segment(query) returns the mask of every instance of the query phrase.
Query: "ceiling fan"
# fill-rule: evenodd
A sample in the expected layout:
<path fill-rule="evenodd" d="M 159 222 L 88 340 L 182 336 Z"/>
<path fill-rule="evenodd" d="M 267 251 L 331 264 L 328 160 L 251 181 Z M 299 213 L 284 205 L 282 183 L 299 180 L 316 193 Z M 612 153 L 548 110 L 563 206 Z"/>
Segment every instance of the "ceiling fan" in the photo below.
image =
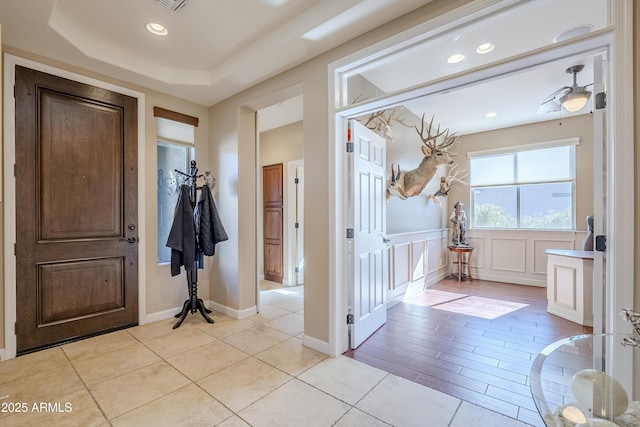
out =
<path fill-rule="evenodd" d="M 576 112 L 581 110 L 586 105 L 590 98 L 592 92 L 585 89 L 592 84 L 592 83 L 580 87 L 577 83 L 577 74 L 583 70 L 584 65 L 575 65 L 566 69 L 566 73 L 573 75 L 573 86 L 565 86 L 548 96 L 541 104 L 538 110 L 538 114 L 558 111 L 562 108 L 570 112 Z"/>

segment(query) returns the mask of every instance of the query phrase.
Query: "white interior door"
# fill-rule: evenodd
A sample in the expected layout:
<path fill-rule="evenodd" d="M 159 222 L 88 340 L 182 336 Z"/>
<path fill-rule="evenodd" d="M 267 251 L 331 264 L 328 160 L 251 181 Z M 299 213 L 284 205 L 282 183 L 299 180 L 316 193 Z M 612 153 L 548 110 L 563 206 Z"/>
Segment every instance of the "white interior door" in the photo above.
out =
<path fill-rule="evenodd" d="M 353 250 L 346 253 L 350 256 L 351 278 L 349 288 L 350 317 L 352 321 L 350 328 L 350 347 L 355 348 L 386 322 L 386 293 L 388 285 L 388 251 L 386 243 L 386 154 L 385 139 L 354 120 L 349 120 L 350 139 L 353 143 L 353 152 L 349 154 L 350 203 L 352 240 L 347 229 L 348 246 Z"/>

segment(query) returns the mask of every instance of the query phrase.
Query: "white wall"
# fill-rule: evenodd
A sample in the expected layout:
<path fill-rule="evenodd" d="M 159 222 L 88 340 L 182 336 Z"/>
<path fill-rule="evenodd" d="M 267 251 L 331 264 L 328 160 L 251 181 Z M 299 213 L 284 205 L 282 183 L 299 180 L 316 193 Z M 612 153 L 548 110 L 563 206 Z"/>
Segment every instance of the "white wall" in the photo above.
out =
<path fill-rule="evenodd" d="M 447 198 L 441 198 L 441 205 L 428 198 L 428 194 L 433 194 L 439 189 L 440 177 L 447 174 L 448 166 L 443 165 L 438 167 L 437 171 L 420 195 L 403 200 L 397 197 L 390 197 L 387 202 L 387 233 L 392 234 L 441 229 L 447 227 Z M 392 127 L 395 142 L 387 144 L 387 176 L 391 177 L 391 164 L 397 172 L 398 165 L 402 171 L 409 171 L 418 167 L 424 157 L 422 152 L 423 142 L 413 126 L 417 125 L 420 129 L 421 119 L 411 112 L 407 111 L 401 115 L 408 127 L 395 122 Z M 434 126 L 438 125 L 434 121 Z"/>
<path fill-rule="evenodd" d="M 468 0 L 436 0 L 426 6 L 376 29 L 310 61 L 304 63 L 212 107 L 209 114 L 212 146 L 211 163 L 221 172 L 219 187 L 221 215 L 233 222 L 230 232 L 230 241 L 221 246 L 220 256 L 215 260 L 211 280 L 211 300 L 234 307 L 241 312 L 256 306 L 255 283 L 257 277 L 256 264 L 250 265 L 248 260 L 255 259 L 256 225 L 256 181 L 255 131 L 246 110 L 256 111 L 293 96 L 288 91 L 293 87 L 302 89 L 304 117 L 305 197 L 304 217 L 306 225 L 304 246 L 305 260 L 305 301 L 304 344 L 329 353 L 328 344 L 334 321 L 329 301 L 330 287 L 336 285 L 331 278 L 330 219 L 335 213 L 328 210 L 333 197 L 330 174 L 334 160 L 329 154 L 333 148 L 328 146 L 330 128 L 328 115 L 330 99 L 334 99 L 335 94 L 329 92 L 328 65 L 333 62 L 465 4 Z M 238 260 L 240 255 L 248 261 L 240 265 Z"/>

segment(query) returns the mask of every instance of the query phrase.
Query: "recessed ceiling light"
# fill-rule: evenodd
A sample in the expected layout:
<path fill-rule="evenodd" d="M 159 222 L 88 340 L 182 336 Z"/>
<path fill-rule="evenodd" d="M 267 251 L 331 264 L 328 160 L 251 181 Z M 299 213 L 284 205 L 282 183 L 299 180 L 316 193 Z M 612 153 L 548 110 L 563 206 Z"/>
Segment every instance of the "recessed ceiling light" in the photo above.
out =
<path fill-rule="evenodd" d="M 488 111 L 485 115 L 486 118 L 491 118 L 496 117 L 498 113 L 493 111 L 489 112 Z"/>
<path fill-rule="evenodd" d="M 467 57 L 463 54 L 459 53 L 458 54 L 454 54 L 448 57 L 447 60 L 448 63 L 453 64 L 458 63 L 464 60 Z"/>
<path fill-rule="evenodd" d="M 558 43 L 564 41 L 587 34 L 593 30 L 593 25 L 586 24 L 584 25 L 580 25 L 569 29 L 561 33 L 552 39 L 554 43 Z"/>
<path fill-rule="evenodd" d="M 477 47 L 476 52 L 479 54 L 485 54 L 490 52 L 495 49 L 495 45 L 491 43 L 483 43 Z"/>
<path fill-rule="evenodd" d="M 167 28 L 162 25 L 163 24 L 153 23 L 154 22 L 146 24 L 146 26 L 147 30 L 153 34 L 163 36 L 168 34 L 168 32 Z"/>

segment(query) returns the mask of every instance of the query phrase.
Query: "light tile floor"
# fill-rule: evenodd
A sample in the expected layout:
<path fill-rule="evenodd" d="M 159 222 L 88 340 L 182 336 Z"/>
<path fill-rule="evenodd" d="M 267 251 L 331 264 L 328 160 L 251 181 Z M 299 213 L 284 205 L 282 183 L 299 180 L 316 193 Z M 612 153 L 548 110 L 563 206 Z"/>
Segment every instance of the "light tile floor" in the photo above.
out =
<path fill-rule="evenodd" d="M 238 321 L 213 312 L 214 325 L 206 323 L 198 313 L 189 315 L 180 328 L 173 330 L 174 319 L 123 330 L 0 362 L 0 425 L 5 426 L 252 426 L 452 426 L 525 426 L 522 423 L 345 357 L 331 358 L 302 345 L 303 318 L 302 287 L 269 290 L 262 293 L 263 312 L 248 319 Z"/>

